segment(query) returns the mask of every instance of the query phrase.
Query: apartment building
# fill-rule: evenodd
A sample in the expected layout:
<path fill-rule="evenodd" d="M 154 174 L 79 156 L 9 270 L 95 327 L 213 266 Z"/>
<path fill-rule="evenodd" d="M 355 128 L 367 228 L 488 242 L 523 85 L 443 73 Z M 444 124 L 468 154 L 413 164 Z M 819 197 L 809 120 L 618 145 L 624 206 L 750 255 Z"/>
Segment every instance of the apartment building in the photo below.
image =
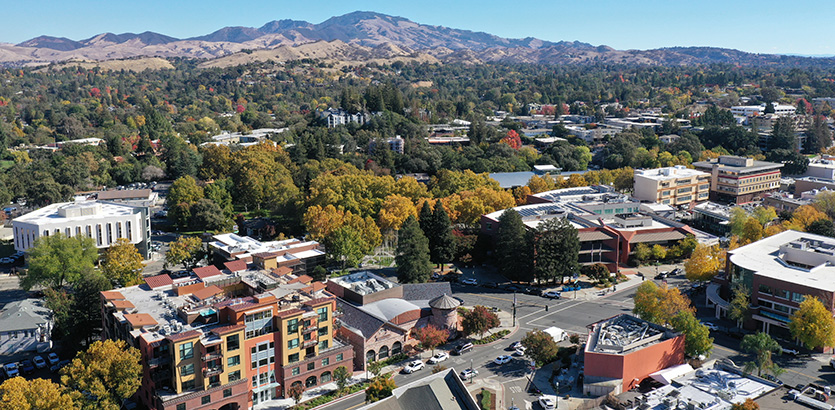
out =
<path fill-rule="evenodd" d="M 316 241 L 304 241 L 292 238 L 279 241 L 268 241 L 262 242 L 250 237 L 228 233 L 213 236 L 213 241 L 209 243 L 209 248 L 215 255 L 217 260 L 226 261 L 240 260 L 248 263 L 253 262 L 260 268 L 281 274 L 292 273 L 299 276 L 312 273 L 314 268 L 325 263 L 325 253 L 321 244 Z"/>
<path fill-rule="evenodd" d="M 638 200 L 648 202 L 654 202 L 677 207 L 685 207 L 690 209 L 698 203 L 708 200 L 710 191 L 710 174 L 705 172 L 691 169 L 679 165 L 679 166 L 643 170 L 639 169 L 634 171 L 634 190 L 633 197 Z"/>
<path fill-rule="evenodd" d="M 353 370 L 353 348 L 335 336 L 336 298 L 325 291 L 324 283 L 312 282 L 309 277 L 288 274 L 280 276 L 264 270 L 246 268 L 241 261 L 232 261 L 223 272 L 213 266 L 202 269 L 190 276 L 174 278 L 166 274 L 145 278 L 145 284 L 101 292 L 103 338 L 124 340 L 141 351 L 143 368 L 142 384 L 136 396 L 146 407 L 153 410 L 201 410 L 205 409 L 240 410 L 284 395 L 291 386 L 300 385 L 308 389 L 331 381 L 333 372 L 339 365 Z"/>
<path fill-rule="evenodd" d="M 717 313 L 721 315 L 727 308 L 733 286 L 743 285 L 751 292 L 752 319 L 762 330 L 779 338 L 794 340 L 788 329 L 790 318 L 806 296 L 818 297 L 830 311 L 835 312 L 835 238 L 789 230 L 728 252 L 726 271 L 729 275 L 708 288 L 708 300 L 717 305 Z"/>
<path fill-rule="evenodd" d="M 731 113 L 736 116 L 743 116 L 748 117 L 765 115 L 766 104 L 761 104 L 759 105 L 735 106 L 731 107 Z M 796 111 L 796 107 L 789 105 L 773 104 L 774 113 L 781 116 L 794 115 Z"/>
<path fill-rule="evenodd" d="M 751 202 L 762 197 L 764 193 L 776 191 L 780 187 L 781 171 L 783 164 L 764 161 L 759 161 L 749 158 L 734 156 L 722 156 L 713 159 L 692 163 L 696 170 L 711 173 L 709 197 L 711 201 L 723 203 L 740 204 Z"/>

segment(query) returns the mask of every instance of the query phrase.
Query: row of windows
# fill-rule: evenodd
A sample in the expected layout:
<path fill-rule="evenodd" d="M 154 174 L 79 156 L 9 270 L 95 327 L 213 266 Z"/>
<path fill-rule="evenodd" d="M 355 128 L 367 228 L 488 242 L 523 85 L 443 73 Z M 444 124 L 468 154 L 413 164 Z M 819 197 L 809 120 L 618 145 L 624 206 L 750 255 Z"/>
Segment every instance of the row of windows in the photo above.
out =
<path fill-rule="evenodd" d="M 802 302 L 805 297 L 805 295 L 795 292 L 789 292 L 788 290 L 782 289 L 772 288 L 766 285 L 760 284 L 759 287 L 759 293 L 770 295 L 775 297 L 792 301 L 798 303 Z"/>
<path fill-rule="evenodd" d="M 211 397 L 210 395 L 206 395 L 201 397 L 201 404 L 203 405 L 211 403 Z M 231 388 L 229 389 L 224 389 L 223 392 L 223 398 L 227 398 L 232 396 L 232 390 Z M 181 403 L 176 405 L 176 410 L 186 410 L 186 405 L 185 403 Z"/>
<path fill-rule="evenodd" d="M 330 358 L 325 358 L 321 360 L 321 366 L 324 367 L 328 366 L 330 363 Z M 300 367 L 294 367 L 291 371 L 291 375 L 300 375 Z M 311 362 L 307 364 L 307 371 L 315 370 L 315 362 Z M 336 355 L 336 361 L 339 362 L 343 360 L 344 356 L 342 353 Z"/>

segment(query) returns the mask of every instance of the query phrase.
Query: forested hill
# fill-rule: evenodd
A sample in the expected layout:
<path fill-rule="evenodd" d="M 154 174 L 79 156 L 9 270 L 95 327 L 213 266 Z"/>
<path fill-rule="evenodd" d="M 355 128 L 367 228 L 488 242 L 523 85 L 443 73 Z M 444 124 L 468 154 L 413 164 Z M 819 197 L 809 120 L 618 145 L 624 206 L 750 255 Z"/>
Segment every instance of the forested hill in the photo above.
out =
<path fill-rule="evenodd" d="M 329 19 L 319 24 L 293 20 L 274 20 L 260 27 L 225 27 L 208 34 L 185 39 L 180 39 L 153 32 L 113 34 L 103 33 L 87 39 L 76 40 L 60 37 L 41 36 L 16 44 L 0 43 L 0 65 L 10 66 L 35 65 L 71 60 L 112 60 L 145 56 L 211 59 L 241 53 L 250 53 L 254 50 L 279 49 L 286 50 L 279 55 L 296 55 L 300 45 L 324 44 L 313 53 L 316 58 L 337 60 L 352 54 L 367 54 L 370 48 L 377 59 L 414 58 L 425 61 L 480 63 L 487 62 L 562 64 L 600 64 L 685 65 L 725 63 L 749 66 L 769 65 L 788 66 L 832 66 L 835 59 L 758 54 L 729 49 L 706 47 L 679 47 L 648 50 L 617 50 L 603 45 L 597 46 L 577 41 L 550 42 L 530 37 L 519 39 L 502 38 L 488 33 L 421 24 L 403 18 L 371 12 L 358 11 Z M 333 53 L 335 42 L 343 49 L 338 53 Z"/>

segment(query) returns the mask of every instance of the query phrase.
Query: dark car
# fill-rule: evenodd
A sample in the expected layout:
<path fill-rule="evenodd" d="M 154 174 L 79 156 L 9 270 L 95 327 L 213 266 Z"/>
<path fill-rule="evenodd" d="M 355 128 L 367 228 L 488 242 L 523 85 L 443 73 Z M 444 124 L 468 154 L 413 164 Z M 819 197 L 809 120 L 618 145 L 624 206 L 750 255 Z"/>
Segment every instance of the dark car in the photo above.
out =
<path fill-rule="evenodd" d="M 19 366 L 21 370 L 24 374 L 29 374 L 33 373 L 36 369 L 32 361 L 28 359 L 27 359 L 20 362 Z"/>
<path fill-rule="evenodd" d="M 475 346 L 471 343 L 466 343 L 456 346 L 452 351 L 452 353 L 456 355 L 460 355 L 467 352 L 468 351 L 472 350 Z"/>
<path fill-rule="evenodd" d="M 659 280 L 663 280 L 667 279 L 668 273 L 668 272 L 664 271 L 666 272 L 662 272 L 655 276 L 654 279 Z"/>

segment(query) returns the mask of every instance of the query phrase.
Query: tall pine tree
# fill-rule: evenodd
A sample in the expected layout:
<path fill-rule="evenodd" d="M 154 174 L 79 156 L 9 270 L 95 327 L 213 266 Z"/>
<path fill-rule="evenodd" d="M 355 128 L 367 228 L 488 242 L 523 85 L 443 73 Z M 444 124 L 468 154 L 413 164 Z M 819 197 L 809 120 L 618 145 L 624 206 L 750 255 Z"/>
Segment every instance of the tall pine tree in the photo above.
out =
<path fill-rule="evenodd" d="M 419 225 L 421 229 L 428 238 L 432 236 L 433 214 L 432 207 L 429 203 L 429 201 L 424 201 L 423 205 L 420 210 L 418 215 L 419 219 Z"/>
<path fill-rule="evenodd" d="M 430 260 L 434 263 L 439 265 L 443 272 L 443 264 L 450 262 L 455 254 L 455 239 L 452 230 L 451 221 L 441 201 L 437 200 L 431 220 L 432 221 L 430 232 L 426 235 L 429 241 L 430 255 Z"/>
<path fill-rule="evenodd" d="M 536 256 L 534 273 L 537 279 L 549 281 L 571 276 L 579 270 L 577 258 L 580 248 L 577 231 L 566 218 L 553 218 L 538 224 L 534 246 Z"/>
<path fill-rule="evenodd" d="M 413 216 L 409 216 L 403 224 L 398 234 L 397 254 L 395 260 L 397 265 L 396 272 L 400 283 L 422 283 L 428 281 L 432 270 L 429 255 L 429 247 L 427 238 L 421 230 L 417 221 Z"/>
<path fill-rule="evenodd" d="M 496 253 L 499 269 L 499 273 L 512 280 L 529 282 L 533 279 L 532 264 L 531 241 L 520 214 L 512 209 L 507 209 L 499 218 L 499 225 L 496 237 Z"/>

